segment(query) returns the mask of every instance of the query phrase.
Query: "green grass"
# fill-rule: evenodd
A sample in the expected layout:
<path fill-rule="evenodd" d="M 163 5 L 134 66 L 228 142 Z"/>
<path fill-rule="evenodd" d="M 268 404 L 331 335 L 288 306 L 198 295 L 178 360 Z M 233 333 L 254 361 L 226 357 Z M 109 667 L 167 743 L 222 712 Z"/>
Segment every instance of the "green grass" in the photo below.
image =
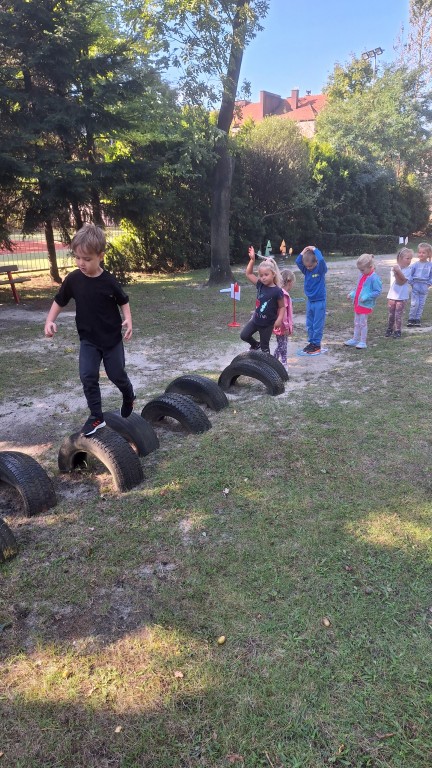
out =
<path fill-rule="evenodd" d="M 161 435 L 161 450 L 144 460 L 145 484 L 120 497 L 109 489 L 62 502 L 51 514 L 25 522 L 17 531 L 23 542 L 19 557 L 1 569 L 0 623 L 10 618 L 14 626 L 1 634 L 0 741 L 4 765 L 22 768 L 103 768 L 224 768 L 229 766 L 303 768 L 426 768 L 431 755 L 431 497 L 430 380 L 432 361 L 429 332 L 405 335 L 400 342 L 384 339 L 385 301 L 381 299 L 372 319 L 367 353 L 341 348 L 334 369 L 279 398 L 247 396 L 247 390 L 225 411 L 210 416 L 214 428 L 201 436 Z M 204 273 L 151 279 L 128 287 L 134 312 L 135 338 L 152 357 L 166 343 L 180 356 L 204 349 L 214 353 L 213 376 L 218 372 L 218 359 L 234 338 L 226 327 L 232 306 L 226 295 L 203 287 Z M 344 340 L 352 325 L 352 311 L 337 277 L 329 275 L 328 338 Z M 241 322 L 246 321 L 254 293 L 245 289 L 241 304 Z M 12 373 L 2 372 L 3 387 L 12 387 Z M 432 301 L 425 309 L 425 323 L 432 323 Z M 63 385 L 71 374 L 67 357 Z M 15 342 L 25 341 L 18 326 Z M 35 378 L 38 393 L 44 382 Z"/>

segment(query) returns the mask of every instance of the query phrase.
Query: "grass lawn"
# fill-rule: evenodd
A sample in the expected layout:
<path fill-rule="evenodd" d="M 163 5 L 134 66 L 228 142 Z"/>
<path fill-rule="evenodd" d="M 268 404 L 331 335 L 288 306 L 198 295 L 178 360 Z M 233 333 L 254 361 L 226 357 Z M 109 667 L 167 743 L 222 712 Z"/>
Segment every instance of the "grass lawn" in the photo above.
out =
<path fill-rule="evenodd" d="M 49 514 L 28 520 L 0 509 L 22 544 L 18 557 L 0 568 L 0 626 L 0 655 L 0 765 L 16 768 L 267 768 L 425 768 L 432 763 L 431 421 L 430 393 L 432 366 L 432 296 L 427 300 L 422 331 L 404 332 L 402 340 L 384 339 L 386 312 L 385 291 L 371 320 L 367 351 L 347 349 L 340 344 L 352 332 L 352 315 L 343 268 L 337 262 L 328 275 L 329 309 L 326 331 L 333 365 L 314 377 L 314 358 L 302 381 L 294 372 L 283 397 L 268 397 L 260 386 L 242 386 L 226 411 L 208 414 L 214 427 L 203 435 L 184 435 L 181 430 L 160 432 L 161 449 L 143 460 L 146 481 L 128 494 L 116 495 L 104 474 L 70 480 L 72 489 Z M 205 350 L 209 363 L 198 371 L 217 379 L 221 360 L 238 337 L 225 326 L 230 318 L 230 300 L 216 289 L 203 288 L 204 272 L 175 276 L 153 276 L 128 286 L 134 320 L 133 360 L 142 353 L 142 368 L 165 358 L 153 384 L 137 387 L 140 401 L 160 391 L 176 371 Z M 41 322 L 14 324 L 12 343 L 2 341 L 0 384 L 6 398 L 13 397 L 17 387 L 16 354 L 20 355 L 20 397 L 37 399 L 53 389 L 81 397 L 73 352 L 76 344 L 72 325 L 59 332 L 58 349 L 50 359 L 24 361 L 27 349 L 41 337 Z M 35 423 L 33 445 L 44 444 L 37 457 L 53 477 L 60 439 L 76 425 L 76 413 L 65 414 L 62 429 L 47 440 L 41 424 Z M 25 284 L 21 292 L 28 308 L 47 309 L 54 290 Z M 242 276 L 241 322 L 246 322 L 255 298 Z M 295 334 L 299 345 L 304 337 L 301 324 Z M 293 296 L 303 296 L 300 278 Z"/>

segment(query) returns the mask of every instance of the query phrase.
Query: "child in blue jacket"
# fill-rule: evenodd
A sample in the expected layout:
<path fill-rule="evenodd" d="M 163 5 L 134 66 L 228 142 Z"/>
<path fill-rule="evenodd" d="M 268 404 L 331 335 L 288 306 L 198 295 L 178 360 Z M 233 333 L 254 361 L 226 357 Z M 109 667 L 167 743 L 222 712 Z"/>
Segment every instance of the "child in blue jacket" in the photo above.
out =
<path fill-rule="evenodd" d="M 302 352 L 311 355 L 317 355 L 321 353 L 321 342 L 325 323 L 326 305 L 326 290 L 325 275 L 327 271 L 327 265 L 319 249 L 314 246 L 307 246 L 296 259 L 296 263 L 304 277 L 304 291 L 306 298 L 306 326 L 308 334 L 308 343 Z"/>
<path fill-rule="evenodd" d="M 363 349 L 367 348 L 368 315 L 372 313 L 377 298 L 382 291 L 382 281 L 376 273 L 374 265 L 374 256 L 371 254 L 363 254 L 357 259 L 356 266 L 362 272 L 356 288 L 348 294 L 348 298 L 353 299 L 354 307 L 354 337 L 343 343 L 347 346 L 354 346 L 358 349 Z"/>

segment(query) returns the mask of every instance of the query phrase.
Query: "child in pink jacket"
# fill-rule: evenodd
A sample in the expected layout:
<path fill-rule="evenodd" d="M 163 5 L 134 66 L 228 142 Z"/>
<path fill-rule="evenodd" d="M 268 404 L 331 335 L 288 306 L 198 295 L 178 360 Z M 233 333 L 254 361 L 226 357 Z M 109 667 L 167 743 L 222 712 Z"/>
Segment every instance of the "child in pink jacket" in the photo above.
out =
<path fill-rule="evenodd" d="M 288 336 L 292 335 L 293 331 L 293 317 L 292 302 L 289 293 L 295 283 L 295 274 L 289 269 L 281 269 L 282 286 L 285 310 L 281 327 L 274 330 L 276 335 L 277 345 L 273 355 L 285 365 L 287 365 L 287 350 Z"/>

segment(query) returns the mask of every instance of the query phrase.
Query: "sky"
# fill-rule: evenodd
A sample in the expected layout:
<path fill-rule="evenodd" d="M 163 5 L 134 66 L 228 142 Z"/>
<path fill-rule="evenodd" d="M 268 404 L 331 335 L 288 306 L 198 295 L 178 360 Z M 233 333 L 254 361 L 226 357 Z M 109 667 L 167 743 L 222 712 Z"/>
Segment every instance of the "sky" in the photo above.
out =
<path fill-rule="evenodd" d="M 400 34 L 403 24 L 407 29 L 409 0 L 270 0 L 269 13 L 263 22 L 264 30 L 260 32 L 244 53 L 240 81 L 250 80 L 253 102 L 259 101 L 259 91 L 266 90 L 285 97 L 290 95 L 292 89 L 299 88 L 301 96 L 309 89 L 313 94 L 321 92 L 336 63 L 344 64 L 350 60 L 352 53 L 357 57 L 366 51 L 381 47 L 385 52 L 377 58 L 377 66 L 381 62 L 390 63 L 394 57 L 393 45 Z"/>

